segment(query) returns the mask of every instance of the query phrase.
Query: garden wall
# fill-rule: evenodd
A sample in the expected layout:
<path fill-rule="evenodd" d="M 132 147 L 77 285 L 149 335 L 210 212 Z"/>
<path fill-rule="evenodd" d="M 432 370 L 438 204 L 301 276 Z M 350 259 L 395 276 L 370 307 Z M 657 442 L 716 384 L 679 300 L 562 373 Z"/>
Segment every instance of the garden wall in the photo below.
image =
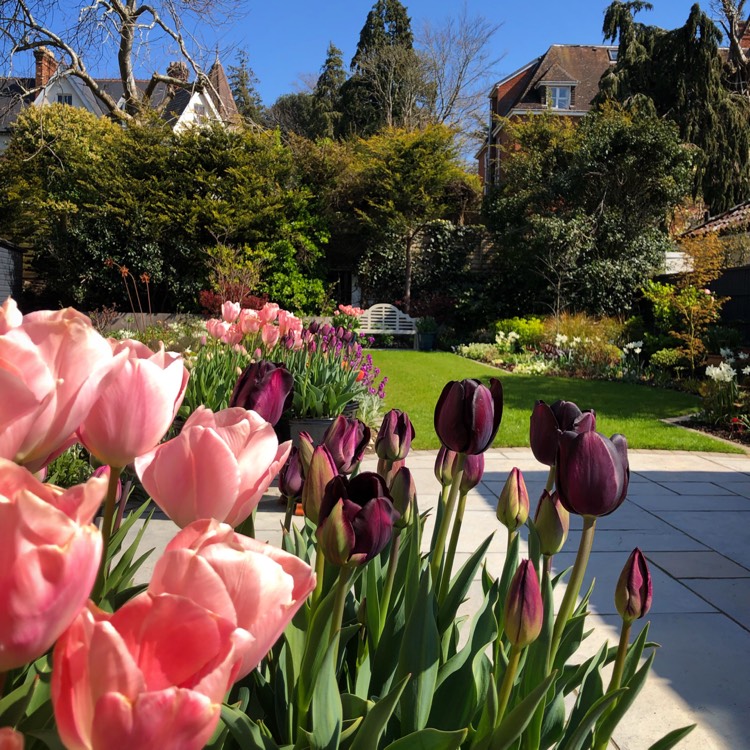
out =
<path fill-rule="evenodd" d="M 23 260 L 23 253 L 18 247 L 4 240 L 0 240 L 0 304 L 9 296 L 20 298 L 22 290 Z"/>
<path fill-rule="evenodd" d="M 737 267 L 726 269 L 721 276 L 709 285 L 710 289 L 719 296 L 728 298 L 722 310 L 722 322 L 730 324 L 743 330 L 746 341 L 750 341 L 750 264 Z"/>

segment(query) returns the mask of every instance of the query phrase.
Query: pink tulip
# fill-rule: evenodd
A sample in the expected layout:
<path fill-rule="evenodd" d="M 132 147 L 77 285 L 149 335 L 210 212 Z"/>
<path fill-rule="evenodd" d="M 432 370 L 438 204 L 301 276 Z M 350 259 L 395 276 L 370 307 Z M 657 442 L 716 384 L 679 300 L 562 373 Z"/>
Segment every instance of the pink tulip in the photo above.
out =
<path fill-rule="evenodd" d="M 291 441 L 279 445 L 273 427 L 256 413 L 238 407 L 226 409 L 215 414 L 204 407 L 199 407 L 187 420 L 179 436 L 135 460 L 136 471 L 147 492 L 177 525 L 184 527 L 197 519 L 214 518 L 235 527 L 249 516 L 286 460 L 291 448 Z"/>
<path fill-rule="evenodd" d="M 66 490 L 40 482 L 27 469 L 0 458 L 0 614 L 0 673 L 21 666 L 43 654 L 66 628 L 84 605 L 94 584 L 102 551 L 101 535 L 92 520 L 106 493 L 108 477 L 95 478 Z"/>
<path fill-rule="evenodd" d="M 278 326 L 271 324 L 266 324 L 261 329 L 261 338 L 265 346 L 270 349 L 275 346 L 278 341 L 280 333 L 280 330 Z"/>
<path fill-rule="evenodd" d="M 15 301 L 12 297 L 8 297 L 0 308 L 0 336 L 9 330 L 20 326 L 22 322 L 23 317 Z"/>
<path fill-rule="evenodd" d="M 2 727 L 0 730 L 0 750 L 23 750 L 24 746 L 24 736 L 20 733 L 10 727 Z"/>
<path fill-rule="evenodd" d="M 80 442 L 103 463 L 123 468 L 138 456 L 151 450 L 159 443 L 171 425 L 182 402 L 189 375 L 179 355 L 164 351 L 163 345 L 158 352 L 154 352 L 142 343 L 132 340 L 112 342 L 114 356 L 122 354 L 127 358 L 114 368 L 102 383 L 99 397 L 79 429 Z"/>
<path fill-rule="evenodd" d="M 280 331 L 280 335 L 283 336 L 290 332 L 301 332 L 303 327 L 303 321 L 286 310 L 279 310 L 278 317 L 278 323 Z"/>
<path fill-rule="evenodd" d="M 277 318 L 280 309 L 278 304 L 268 302 L 259 312 L 259 317 L 263 324 L 273 323 Z"/>
<path fill-rule="evenodd" d="M 262 324 L 258 312 L 259 311 L 248 309 L 241 310 L 238 322 L 243 334 L 253 334 L 258 332 Z"/>
<path fill-rule="evenodd" d="M 278 639 L 288 623 L 315 587 L 315 576 L 310 567 L 300 559 L 275 547 L 235 533 L 229 525 L 204 518 L 189 525 L 174 537 L 157 563 L 148 590 L 154 595 L 167 593 L 185 597 L 234 624 L 237 630 L 235 642 L 240 664 L 237 679 L 241 679 L 256 667 Z"/>
<path fill-rule="evenodd" d="M 218 723 L 223 697 L 234 678 L 236 659 L 233 642 L 234 625 L 185 598 L 169 595 L 154 596 L 143 594 L 130 600 L 114 614 L 105 613 L 90 602 L 55 645 L 51 690 L 57 728 L 64 745 L 70 750 L 109 750 L 114 747 L 142 750 L 199 750 L 207 743 Z"/>
<path fill-rule="evenodd" d="M 27 466 L 32 471 L 37 471 L 75 441 L 74 433 L 89 411 L 97 397 L 100 382 L 114 364 L 110 345 L 93 327 L 87 317 L 69 308 L 57 311 L 40 311 L 24 316 L 20 325 L 14 325 L 0 335 L 0 450 L 0 455 Z M 4 312 L 7 327 L 9 320 L 18 322 L 10 303 Z"/>
<path fill-rule="evenodd" d="M 221 311 L 223 320 L 231 324 L 236 322 L 240 314 L 241 308 L 240 303 L 228 301 L 226 301 L 222 304 Z"/>
<path fill-rule="evenodd" d="M 213 318 L 206 321 L 205 323 L 207 332 L 213 339 L 220 340 L 225 334 L 229 328 L 229 324 L 222 320 Z"/>

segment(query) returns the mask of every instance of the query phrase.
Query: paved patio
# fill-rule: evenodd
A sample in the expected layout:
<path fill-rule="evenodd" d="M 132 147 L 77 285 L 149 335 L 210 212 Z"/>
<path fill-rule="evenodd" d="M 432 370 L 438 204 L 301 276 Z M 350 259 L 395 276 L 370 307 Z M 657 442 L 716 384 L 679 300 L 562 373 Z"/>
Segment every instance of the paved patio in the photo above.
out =
<path fill-rule="evenodd" d="M 750 456 L 662 451 L 630 451 L 631 483 L 627 500 L 614 514 L 599 520 L 584 591 L 593 576 L 597 581 L 591 601 L 593 635 L 581 645 L 584 656 L 593 654 L 605 639 L 614 645 L 618 640 L 620 619 L 614 606 L 614 586 L 629 554 L 636 545 L 647 555 L 653 579 L 653 606 L 647 618 L 651 623 L 650 640 L 661 644 L 648 681 L 635 703 L 626 726 L 619 727 L 614 739 L 619 750 L 645 750 L 669 730 L 696 722 L 698 726 L 678 747 L 682 750 L 740 750 L 750 745 L 750 691 L 747 686 L 750 663 Z M 506 532 L 495 519 L 496 498 L 511 467 L 517 466 L 523 470 L 534 508 L 546 480 L 547 470 L 535 461 L 529 449 L 488 450 L 484 480 L 469 497 L 457 562 L 461 563 L 491 531 L 497 530 L 488 555 L 489 570 L 498 576 L 503 566 Z M 414 452 L 407 460 L 417 482 L 420 510 L 430 507 L 438 496 L 439 486 L 432 474 L 436 451 Z M 278 543 L 283 511 L 271 493 L 258 509 L 257 538 Z M 559 571 L 573 564 L 580 534 L 580 519 L 574 517 L 565 551 L 555 557 L 555 566 Z M 153 544 L 163 545 L 177 529 L 168 521 L 158 521 L 148 533 Z M 471 598 L 481 596 L 481 584 L 477 579 Z M 633 638 L 641 630 L 642 619 L 633 626 Z M 474 603 L 470 599 L 463 607 L 470 612 Z M 364 469 L 375 468 L 371 458 Z"/>

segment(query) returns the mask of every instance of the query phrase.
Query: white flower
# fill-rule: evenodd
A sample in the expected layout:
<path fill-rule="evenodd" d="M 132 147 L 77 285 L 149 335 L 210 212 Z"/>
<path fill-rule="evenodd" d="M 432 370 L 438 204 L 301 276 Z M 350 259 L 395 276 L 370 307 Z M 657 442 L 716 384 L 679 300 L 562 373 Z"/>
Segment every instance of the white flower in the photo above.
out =
<path fill-rule="evenodd" d="M 732 356 L 732 349 L 723 347 L 721 348 L 720 349 L 720 355 L 725 358 L 728 358 Z"/>
<path fill-rule="evenodd" d="M 742 371 L 743 375 L 750 376 L 750 366 L 746 366 Z"/>
<path fill-rule="evenodd" d="M 556 346 L 560 346 L 560 345 L 568 342 L 568 336 L 564 334 L 559 334 L 559 332 L 556 336 L 555 341 Z"/>
<path fill-rule="evenodd" d="M 573 338 L 573 343 L 576 344 L 581 343 L 582 340 L 581 337 L 577 336 Z"/>
<path fill-rule="evenodd" d="M 738 354 L 738 358 L 741 360 L 747 360 L 749 355 L 746 352 L 742 351 L 741 350 Z"/>
<path fill-rule="evenodd" d="M 638 347 L 634 349 L 634 351 L 636 354 L 640 354 L 642 350 L 640 347 Z"/>
<path fill-rule="evenodd" d="M 720 365 L 715 366 L 710 365 L 706 367 L 706 376 L 715 381 L 716 382 L 730 382 L 734 380 L 735 376 L 735 371 L 730 365 L 723 361 Z"/>

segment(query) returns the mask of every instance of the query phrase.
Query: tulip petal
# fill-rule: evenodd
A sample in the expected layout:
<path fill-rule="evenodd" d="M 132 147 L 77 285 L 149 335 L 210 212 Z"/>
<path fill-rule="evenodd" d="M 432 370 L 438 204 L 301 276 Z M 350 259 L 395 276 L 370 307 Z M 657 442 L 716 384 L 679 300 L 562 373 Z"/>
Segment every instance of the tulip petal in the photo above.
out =
<path fill-rule="evenodd" d="M 470 445 L 471 440 L 470 425 L 466 424 L 463 418 L 464 412 L 464 387 L 461 382 L 451 381 L 444 386 L 435 408 L 434 423 L 435 430 L 442 443 L 448 448 L 457 452 L 466 452 Z"/>
<path fill-rule="evenodd" d="M 394 515 L 393 506 L 389 499 L 382 497 L 377 497 L 366 504 L 353 521 L 352 526 L 354 532 L 355 542 L 352 554 L 364 554 L 364 562 L 372 559 L 382 551 L 388 543 L 392 535 Z"/>
<path fill-rule="evenodd" d="M 536 402 L 530 420 L 530 444 L 533 454 L 537 461 L 548 466 L 555 465 L 560 432 L 557 420 L 550 406 L 541 400 Z"/>
<path fill-rule="evenodd" d="M 316 531 L 316 535 L 320 547 L 329 562 L 341 567 L 347 563 L 355 543 L 355 536 L 351 525 L 344 515 L 344 500 L 339 500 L 334 506 L 326 518 L 321 521 Z"/>

